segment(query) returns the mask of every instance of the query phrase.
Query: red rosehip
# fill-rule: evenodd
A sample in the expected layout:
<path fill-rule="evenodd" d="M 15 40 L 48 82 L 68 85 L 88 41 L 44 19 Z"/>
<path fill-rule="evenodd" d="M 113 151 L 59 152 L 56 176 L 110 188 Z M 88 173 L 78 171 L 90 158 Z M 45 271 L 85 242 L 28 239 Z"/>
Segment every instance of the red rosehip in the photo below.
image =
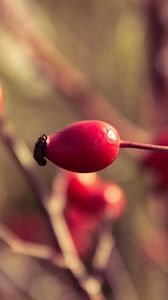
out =
<path fill-rule="evenodd" d="M 90 211 L 84 210 L 79 208 L 79 207 L 72 205 L 68 205 L 65 210 L 64 212 L 65 218 L 71 234 L 73 240 L 79 255 L 83 258 L 87 256 L 93 248 L 94 247 L 93 238 L 96 232 L 100 222 L 100 217 L 96 214 L 91 214 Z"/>
<path fill-rule="evenodd" d="M 77 251 L 79 256 L 83 259 L 88 256 L 91 251 L 92 247 L 93 247 L 92 232 L 88 231 L 88 229 L 81 227 L 77 227 L 75 228 L 70 228 L 70 230 L 71 236 Z"/>
<path fill-rule="evenodd" d="M 7 220 L 7 224 L 11 230 L 15 232 L 19 237 L 25 241 L 29 241 L 34 242 L 48 244 L 52 245 L 53 244 L 52 240 L 48 231 L 48 225 L 42 215 L 37 212 L 25 212 L 21 214 L 18 213 L 10 216 L 10 220 Z"/>
<path fill-rule="evenodd" d="M 72 208 L 82 212 L 83 213 L 90 215 L 98 220 L 104 213 L 110 217 L 114 219 L 118 218 L 123 212 L 126 204 L 126 198 L 122 189 L 120 186 L 112 182 L 107 182 L 102 180 L 98 177 L 96 173 L 87 174 L 67 173 L 67 186 L 66 190 L 67 206 L 67 211 Z"/>
<path fill-rule="evenodd" d="M 34 157 L 40 165 L 45 165 L 46 163 L 45 157 L 51 161 L 58 166 L 65 169 L 70 171 L 82 173 L 93 172 L 103 169 L 112 163 L 116 158 L 118 154 L 120 145 L 120 138 L 118 133 L 116 129 L 109 124 L 102 121 L 95 121 L 83 121 L 74 123 L 70 126 L 66 127 L 61 131 L 48 136 L 48 137 L 44 135 L 39 138 L 35 146 Z"/>
<path fill-rule="evenodd" d="M 126 205 L 126 197 L 121 187 L 118 185 L 114 183 L 112 183 L 108 182 L 110 183 L 105 183 L 104 186 L 102 193 L 106 204 L 105 213 L 105 215 L 114 220 L 114 219 L 118 219 L 123 213 L 125 209 Z"/>
<path fill-rule="evenodd" d="M 80 209 L 80 208 L 73 205 L 72 206 L 68 205 L 65 209 L 64 214 L 69 227 L 71 228 L 69 229 L 78 228 L 84 228 L 87 230 L 94 230 L 98 225 L 100 220 L 99 219 L 97 216 L 98 215 L 91 214 L 89 211 Z"/>
<path fill-rule="evenodd" d="M 38 138 L 34 148 L 34 159 L 43 167 L 46 163 L 45 157 L 61 168 L 74 172 L 83 173 L 95 172 L 103 169 L 111 164 L 116 158 L 120 148 L 131 148 L 147 150 L 152 150 L 168 152 L 168 147 L 164 146 L 139 143 L 121 140 L 116 129 L 109 124 L 102 121 L 93 120 L 91 121 L 85 121 L 77 122 L 65 128 L 61 131 L 53 134 L 48 137 L 44 134 Z"/>
<path fill-rule="evenodd" d="M 74 173 L 68 173 L 66 174 L 67 186 L 66 191 L 67 205 L 70 206 L 75 206 L 75 207 L 80 209 L 81 210 L 88 211 L 88 213 L 94 213 L 94 214 L 101 210 L 104 205 L 104 201 L 101 196 L 102 182 L 100 178 L 98 177 L 96 173 L 88 173 L 84 174 Z"/>
<path fill-rule="evenodd" d="M 92 240 L 95 235 L 103 217 L 107 217 L 115 220 L 119 218 L 123 212 L 126 204 L 126 199 L 124 194 L 120 186 L 114 183 L 104 181 L 100 179 L 96 173 L 82 174 L 66 172 L 65 175 L 66 180 L 65 183 L 66 187 L 65 194 L 66 200 L 67 200 L 65 209 L 64 214 L 77 250 L 80 256 L 83 257 L 87 255 L 92 249 L 94 245 Z"/>

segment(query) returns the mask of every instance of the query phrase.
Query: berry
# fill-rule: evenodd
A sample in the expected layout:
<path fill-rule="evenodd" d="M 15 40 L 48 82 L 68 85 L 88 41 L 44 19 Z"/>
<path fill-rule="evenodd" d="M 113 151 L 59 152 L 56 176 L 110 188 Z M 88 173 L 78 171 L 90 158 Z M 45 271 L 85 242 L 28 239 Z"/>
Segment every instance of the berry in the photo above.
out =
<path fill-rule="evenodd" d="M 96 173 L 82 174 L 66 172 L 65 175 L 66 180 L 65 183 L 66 188 L 65 193 L 66 201 L 66 205 L 64 213 L 68 225 L 74 242 L 78 252 L 81 257 L 83 258 L 89 254 L 93 250 L 94 246 L 93 240 L 97 233 L 97 230 L 99 227 L 103 217 L 108 218 L 114 221 L 120 217 L 123 212 L 125 208 L 126 203 L 126 199 L 124 194 L 120 186 L 112 182 L 108 182 L 101 180 Z"/>
<path fill-rule="evenodd" d="M 65 218 L 71 234 L 71 236 L 74 242 L 76 248 L 80 257 L 83 258 L 89 255 L 94 247 L 94 243 L 93 240 L 99 226 L 101 219 L 100 212 L 98 215 L 97 211 L 91 211 L 88 206 L 88 209 L 78 205 L 78 206 L 71 202 L 69 204 L 68 197 L 67 200 L 67 205 L 64 212 Z M 92 199 L 88 199 L 91 203 Z"/>
<path fill-rule="evenodd" d="M 74 123 L 61 131 L 48 136 L 44 134 L 39 137 L 34 148 L 34 159 L 42 166 L 46 165 L 46 161 L 45 157 L 58 166 L 64 169 L 75 172 L 82 173 L 96 172 L 103 169 L 111 164 L 116 158 L 120 148 L 131 148 L 148 150 L 163 151 L 168 152 L 168 146 L 153 145 L 133 142 L 120 140 L 120 138 L 117 130 L 109 124 L 102 121 L 91 120 L 93 121 L 83 121 Z"/>
<path fill-rule="evenodd" d="M 102 193 L 105 203 L 106 203 L 105 214 L 108 217 L 116 220 L 117 219 L 122 215 L 125 209 L 126 203 L 126 198 L 124 193 L 121 187 L 118 185 L 114 183 L 112 183 L 108 182 L 110 183 L 105 183 L 103 188 Z"/>
<path fill-rule="evenodd" d="M 91 213 L 95 213 L 101 210 L 104 205 L 104 201 L 101 196 L 102 181 L 100 179 L 97 175 L 96 173 L 85 173 L 87 174 L 71 173 L 70 172 L 66 175 L 67 185 L 66 191 L 67 205 L 73 207 L 74 206 L 79 209 Z"/>
<path fill-rule="evenodd" d="M 75 211 L 80 211 L 97 219 L 105 213 L 105 215 L 113 219 L 117 218 L 123 213 L 126 203 L 126 199 L 123 191 L 121 187 L 115 183 L 111 182 L 104 181 L 99 178 L 96 173 L 87 174 L 67 173 L 66 193 L 67 205 L 67 210 L 71 209 Z"/>
<path fill-rule="evenodd" d="M 34 157 L 40 165 L 45 165 L 46 163 L 45 157 L 58 166 L 64 169 L 72 171 L 82 173 L 93 172 L 103 169 L 112 163 L 116 158 L 118 154 L 120 144 L 120 140 L 119 135 L 116 129 L 109 124 L 101 121 L 83 121 L 74 123 L 70 126 L 66 127 L 61 131 L 48 136 L 44 135 L 39 138 L 35 146 Z"/>
<path fill-rule="evenodd" d="M 33 211 L 30 212 L 18 213 L 10 215 L 10 217 L 8 221 L 7 219 L 7 224 L 11 230 L 15 232 L 19 237 L 25 241 L 37 242 L 38 243 L 51 244 L 52 246 L 52 240 L 50 237 L 48 230 L 48 226 L 45 220 L 41 214 L 37 212 Z"/>

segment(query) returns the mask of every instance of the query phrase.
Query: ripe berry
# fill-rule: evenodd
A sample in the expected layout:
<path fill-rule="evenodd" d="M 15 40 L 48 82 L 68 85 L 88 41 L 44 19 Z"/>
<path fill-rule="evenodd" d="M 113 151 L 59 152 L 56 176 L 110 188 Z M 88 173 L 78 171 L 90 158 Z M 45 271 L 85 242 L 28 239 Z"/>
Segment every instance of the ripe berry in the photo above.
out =
<path fill-rule="evenodd" d="M 104 213 L 107 216 L 114 219 L 118 218 L 124 210 L 126 203 L 126 199 L 123 191 L 121 187 L 115 183 L 111 182 L 104 181 L 99 178 L 96 173 L 86 174 L 68 173 L 66 174 L 67 180 L 67 186 L 65 195 L 67 199 L 67 211 L 72 209 L 74 211 L 80 211 L 97 219 L 101 218 Z"/>
<path fill-rule="evenodd" d="M 114 220 L 118 219 L 123 213 L 125 209 L 126 205 L 126 197 L 122 189 L 119 185 L 114 183 L 108 182 L 109 183 L 105 183 L 102 192 L 102 194 L 104 198 L 106 204 L 105 211 L 105 215 L 108 217 L 113 219 Z"/>
<path fill-rule="evenodd" d="M 91 120 L 93 121 L 85 121 L 77 122 L 65 128 L 61 131 L 48 136 L 48 137 L 44 134 L 37 139 L 34 150 L 34 157 L 41 167 L 47 163 L 45 157 L 47 158 L 56 165 L 62 168 L 70 171 L 82 173 L 95 172 L 103 169 L 111 164 L 116 158 L 120 148 L 132 148 L 148 150 L 156 150 L 168 152 L 168 146 L 151 145 L 120 140 L 117 130 L 109 124 L 102 121 Z"/>
<path fill-rule="evenodd" d="M 85 173 L 87 174 L 72 173 L 68 172 L 70 173 L 66 173 L 66 177 L 67 185 L 66 191 L 67 205 L 72 207 L 73 206 L 81 210 L 86 211 L 89 213 L 93 213 L 94 214 L 101 210 L 104 205 L 104 201 L 100 195 L 101 195 L 102 182 L 100 178 L 98 177 L 96 173 Z"/>
<path fill-rule="evenodd" d="M 45 165 L 46 163 L 45 157 L 51 161 L 55 164 L 60 167 L 71 171 L 84 173 L 89 172 L 94 172 L 103 169 L 112 163 L 116 158 L 118 154 L 120 144 L 120 140 L 119 135 L 116 129 L 109 124 L 101 121 L 82 121 L 74 123 L 70 126 L 66 127 L 61 131 L 53 134 L 49 136 L 44 135 L 39 138 L 35 146 L 34 156 L 40 165 Z"/>
<path fill-rule="evenodd" d="M 25 241 L 29 241 L 34 242 L 48 244 L 52 245 L 52 239 L 50 235 L 48 230 L 48 226 L 45 220 L 41 214 L 40 213 L 31 211 L 31 212 L 18 213 L 10 215 L 10 217 L 7 221 L 6 223 L 9 228 L 16 233 L 19 237 Z"/>
<path fill-rule="evenodd" d="M 119 185 L 109 182 L 103 181 L 96 173 L 82 174 L 66 172 L 65 175 L 65 181 L 66 191 L 65 189 L 66 205 L 64 214 L 77 250 L 80 256 L 83 257 L 87 255 L 91 252 L 94 247 L 93 239 L 95 237 L 100 224 L 103 217 L 107 217 L 112 219 L 113 221 L 119 218 L 123 212 L 126 203 L 126 199 L 122 190 Z"/>

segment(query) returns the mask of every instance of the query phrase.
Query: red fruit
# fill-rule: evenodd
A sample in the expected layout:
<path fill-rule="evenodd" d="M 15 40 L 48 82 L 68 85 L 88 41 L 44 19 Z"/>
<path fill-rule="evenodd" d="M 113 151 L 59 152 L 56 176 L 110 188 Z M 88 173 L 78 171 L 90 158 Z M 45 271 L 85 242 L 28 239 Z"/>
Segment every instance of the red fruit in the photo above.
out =
<path fill-rule="evenodd" d="M 126 203 L 126 198 L 124 193 L 121 187 L 118 185 L 114 183 L 106 183 L 104 186 L 103 192 L 103 196 L 106 204 L 105 215 L 113 219 L 118 219 L 123 213 L 125 209 Z"/>
<path fill-rule="evenodd" d="M 87 211 L 81 210 L 77 207 L 73 206 L 67 206 L 64 212 L 65 217 L 69 227 L 72 229 L 79 228 L 77 229 L 83 228 L 87 230 L 93 230 L 97 227 L 99 223 L 99 217 L 98 219 L 97 215 L 91 214 Z"/>
<path fill-rule="evenodd" d="M 101 180 L 97 175 L 96 173 L 78 174 L 80 173 L 68 173 L 67 176 L 67 187 L 66 191 L 67 205 L 72 207 L 73 206 L 81 210 L 96 214 L 97 212 L 101 210 L 104 205 L 104 201 L 101 196 L 102 181 Z"/>
<path fill-rule="evenodd" d="M 52 246 L 52 240 L 48 232 L 48 226 L 45 220 L 42 215 L 37 212 L 24 212 L 26 213 L 15 214 L 10 216 L 10 220 L 7 221 L 7 224 L 11 230 L 15 232 L 22 239 L 26 241 L 28 241 L 40 243 L 51 244 Z"/>
<path fill-rule="evenodd" d="M 90 215 L 98 220 L 104 213 L 110 217 L 114 219 L 118 218 L 123 212 L 125 208 L 126 202 L 126 198 L 122 189 L 120 186 L 112 182 L 106 182 L 102 180 L 98 177 L 96 173 L 87 174 L 67 173 L 67 187 L 66 191 L 67 205 L 67 210 L 71 210 L 71 208 L 75 209 L 83 213 Z"/>
<path fill-rule="evenodd" d="M 73 240 L 79 255 L 83 258 L 87 256 L 90 252 L 94 246 L 93 239 L 93 237 L 98 227 L 100 222 L 100 218 L 96 215 L 90 213 L 85 210 L 82 210 L 75 206 L 70 206 L 68 205 L 65 210 L 64 215 L 65 213 L 65 218 L 71 234 Z"/>
<path fill-rule="evenodd" d="M 112 163 L 116 158 L 118 154 L 120 145 L 120 138 L 118 133 L 116 129 L 109 124 L 101 121 L 82 121 L 74 123 L 70 126 L 66 127 L 61 131 L 53 134 L 48 137 L 44 135 L 39 138 L 35 146 L 34 157 L 40 165 L 45 165 L 46 163 L 44 156 L 58 166 L 65 169 L 72 171 L 81 173 L 94 172 L 103 169 Z"/>
<path fill-rule="evenodd" d="M 93 238 L 95 235 L 103 217 L 107 217 L 113 220 L 119 218 L 123 212 L 126 204 L 126 199 L 122 190 L 119 185 L 109 182 L 105 182 L 98 177 L 96 173 L 86 174 L 80 174 L 67 172 L 65 173 L 66 179 L 66 185 L 65 196 L 67 201 L 64 213 L 68 225 L 73 239 L 78 252 L 81 257 L 86 256 L 92 249 L 94 247 L 93 242 Z"/>

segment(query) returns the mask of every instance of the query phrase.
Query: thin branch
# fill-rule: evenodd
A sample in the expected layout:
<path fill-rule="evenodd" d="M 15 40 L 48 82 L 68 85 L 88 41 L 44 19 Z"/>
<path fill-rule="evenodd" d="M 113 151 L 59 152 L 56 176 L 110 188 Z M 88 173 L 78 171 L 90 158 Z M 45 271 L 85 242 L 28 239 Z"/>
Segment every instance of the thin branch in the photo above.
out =
<path fill-rule="evenodd" d="M 84 117 L 91 118 L 105 119 L 117 127 L 120 132 L 126 137 L 131 139 L 136 136 L 141 140 L 149 140 L 149 135 L 142 129 L 133 125 L 116 111 L 101 94 L 94 91 L 91 86 L 86 76 L 77 71 L 74 67 L 70 65 L 62 55 L 52 47 L 48 46 L 48 42 L 45 37 L 41 36 L 34 27 L 28 25 L 33 17 L 26 13 L 20 14 L 17 5 L 13 6 L 12 1 L 5 0 L 0 0 L 0 9 L 1 19 L 14 35 L 20 35 L 21 38 L 32 51 L 34 61 L 43 72 L 46 77 L 52 82 L 54 86 L 70 99 L 78 108 L 80 110 Z M 54 196 L 49 200 L 45 193 L 45 197 L 41 197 L 43 208 L 47 214 L 51 223 L 53 232 L 54 232 L 59 242 L 63 255 L 68 267 L 78 280 L 80 284 L 87 293 L 91 300 L 105 299 L 101 292 L 101 284 L 96 278 L 92 277 L 88 274 L 84 265 L 79 258 L 69 233 L 67 225 L 62 214 L 55 210 L 55 203 L 58 202 L 58 197 Z M 20 165 L 24 172 L 24 164 L 19 160 L 16 152 L 10 143 L 9 149 L 11 149 Z"/>
<path fill-rule="evenodd" d="M 0 136 L 5 146 L 8 150 L 11 155 L 18 164 L 24 173 L 30 184 L 37 198 L 44 199 L 48 196 L 48 191 L 44 184 L 39 180 L 38 176 L 36 176 L 34 170 L 35 164 L 33 159 L 32 154 L 25 143 L 17 138 L 16 137 L 12 131 L 11 126 L 5 117 L 1 113 L 0 116 Z"/>
<path fill-rule="evenodd" d="M 119 251 L 116 246 L 113 249 L 111 256 L 111 259 L 108 265 L 108 267 L 105 271 L 105 275 L 107 279 L 113 290 L 115 299 L 126 300 L 124 299 L 138 300 L 139 298 L 136 289 L 127 269 L 119 252 Z"/>
<path fill-rule="evenodd" d="M 16 137 L 12 131 L 10 125 L 3 114 L 0 114 L 0 137 L 2 140 L 5 146 L 11 155 L 17 163 L 35 194 L 38 202 L 38 205 L 40 205 L 42 209 L 46 219 L 47 219 L 48 229 L 52 237 L 54 246 L 58 247 L 58 246 L 54 231 L 51 224 L 49 215 L 46 208 L 46 204 L 45 204 L 49 196 L 49 192 L 45 185 L 40 181 L 39 177 L 35 174 L 34 169 L 34 161 L 32 155 L 32 154 L 24 142 Z"/>
<path fill-rule="evenodd" d="M 105 270 L 106 268 L 112 252 L 115 245 L 115 241 L 111 233 L 112 221 L 109 219 L 104 218 L 101 224 L 100 225 L 99 235 L 98 238 L 99 238 L 95 253 L 93 259 L 93 266 L 96 270 L 101 271 Z"/>
<path fill-rule="evenodd" d="M 50 213 L 51 221 L 59 243 L 66 265 L 75 276 L 78 280 L 81 286 L 89 295 L 90 299 L 95 300 L 106 300 L 101 290 L 101 282 L 96 278 L 88 274 L 88 273 L 84 264 L 80 259 L 73 241 L 69 230 L 63 214 L 63 211 L 65 203 L 64 191 L 62 189 L 63 185 L 65 191 L 65 186 L 66 184 L 64 179 L 64 175 L 60 174 L 58 178 L 58 175 L 53 185 L 53 191 L 52 195 L 49 199 L 48 204 L 48 208 Z M 57 200 L 60 195 L 60 201 Z"/>
<path fill-rule="evenodd" d="M 57 190 L 54 190 L 51 196 L 47 194 L 38 178 L 34 173 L 31 163 L 31 156 L 29 151 L 27 147 L 22 142 L 18 140 L 10 130 L 5 118 L 1 113 L 0 118 L 0 134 L 3 141 L 7 148 L 18 164 L 20 168 L 26 177 L 29 183 L 34 190 L 44 212 L 50 226 L 50 233 L 51 233 L 56 246 L 59 244 L 61 251 L 67 265 L 66 267 L 70 270 L 71 274 L 73 277 L 81 287 L 90 300 L 103 300 L 105 299 L 101 291 L 101 285 L 98 280 L 89 276 L 85 267 L 83 263 L 79 260 L 78 254 L 70 237 L 69 231 L 63 216 L 61 203 L 63 203 L 63 198 L 62 189 L 64 186 L 64 182 L 62 182 L 62 176 L 59 176 L 56 181 Z M 18 242 L 13 244 L 12 244 L 15 249 L 21 246 Z M 9 238 L 9 236 L 5 235 L 1 229 L 1 233 L 4 237 Z M 22 251 L 26 251 L 23 244 L 22 245 Z M 29 158 L 30 160 L 26 159 Z"/>
<path fill-rule="evenodd" d="M 110 286 L 116 300 L 121 299 L 119 300 L 129 299 L 134 300 L 138 300 L 138 296 L 135 288 L 131 278 L 126 268 L 119 252 L 115 244 L 115 241 L 112 235 L 111 230 L 112 221 L 109 219 L 104 219 L 101 225 L 99 236 L 99 240 L 95 254 L 93 260 L 93 266 L 95 271 L 103 275 L 103 276 Z"/>
<path fill-rule="evenodd" d="M 66 267 L 60 254 L 55 251 L 52 247 L 46 245 L 33 243 L 24 241 L 21 239 L 14 233 L 4 225 L 1 222 L 0 227 L 0 239 L 7 244 L 10 249 L 14 252 L 20 254 L 31 256 L 35 258 L 41 259 L 45 259 L 50 261 L 56 266 L 61 268 L 65 268 Z"/>

